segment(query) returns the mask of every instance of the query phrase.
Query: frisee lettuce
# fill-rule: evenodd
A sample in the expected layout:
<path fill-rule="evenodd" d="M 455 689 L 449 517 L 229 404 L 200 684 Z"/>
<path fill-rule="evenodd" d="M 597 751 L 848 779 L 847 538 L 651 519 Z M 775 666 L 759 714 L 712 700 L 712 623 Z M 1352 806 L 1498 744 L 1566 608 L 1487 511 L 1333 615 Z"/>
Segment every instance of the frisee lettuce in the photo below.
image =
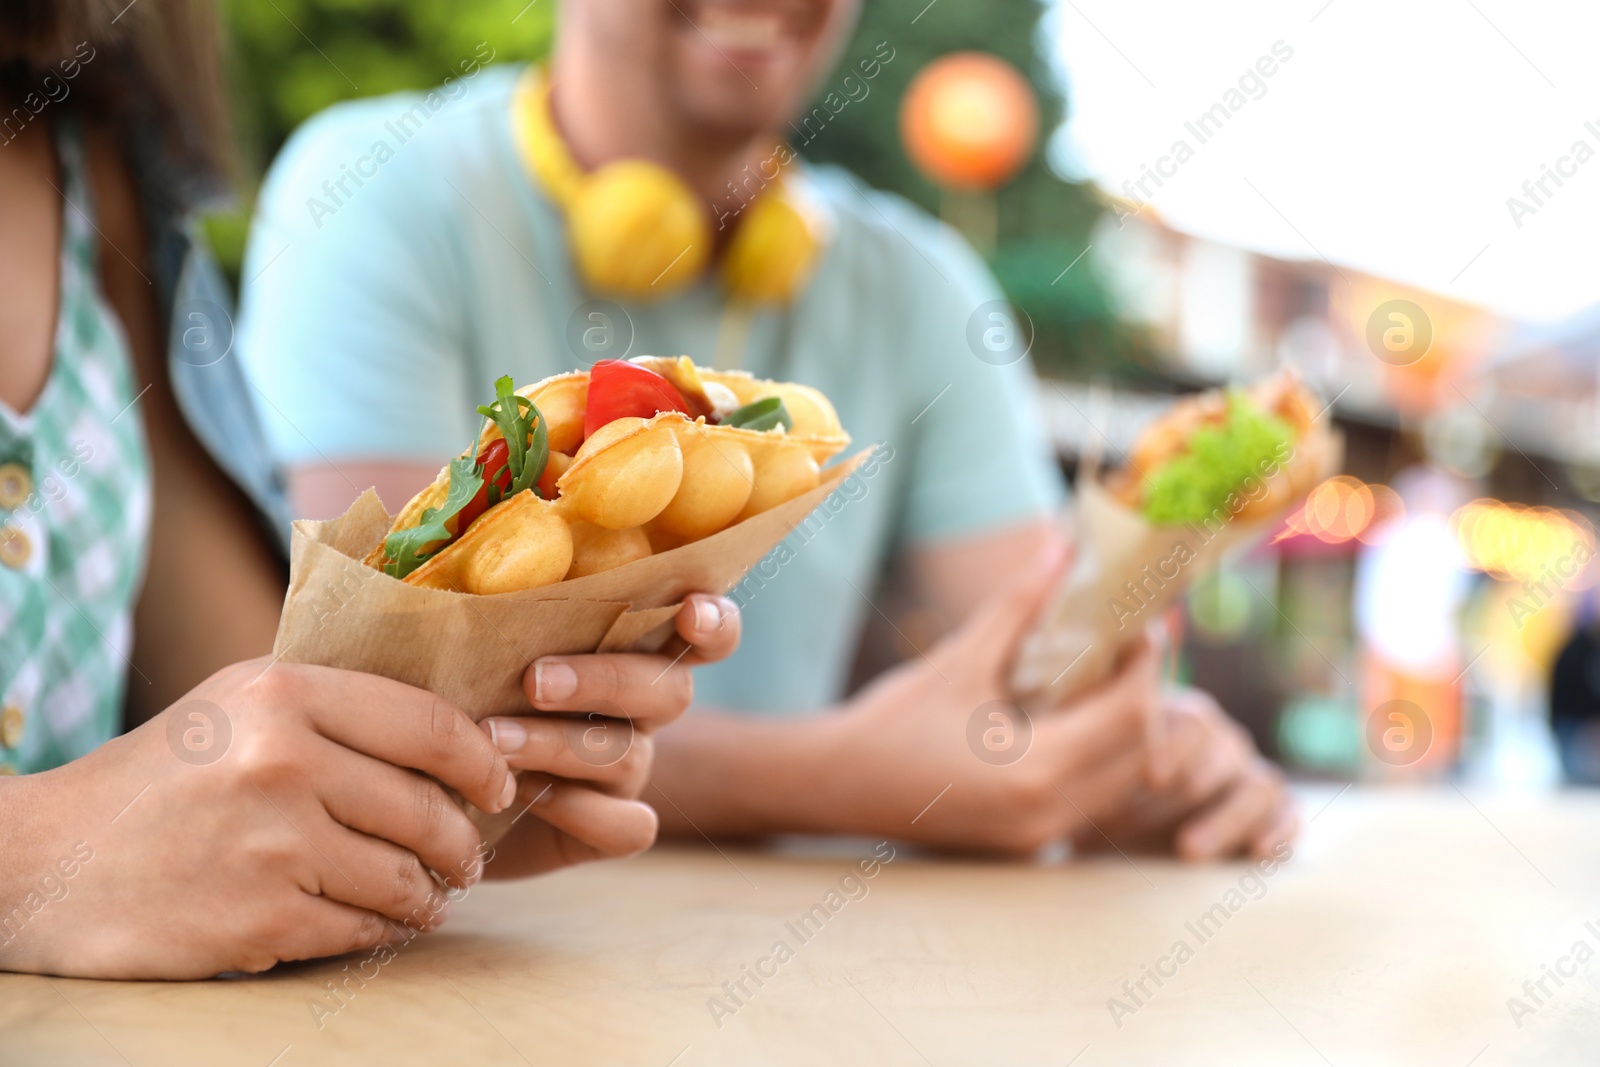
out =
<path fill-rule="evenodd" d="M 1244 392 L 1232 389 L 1227 397 L 1227 414 L 1221 423 L 1202 427 L 1192 435 L 1188 451 L 1173 458 L 1145 477 L 1142 512 L 1155 525 L 1171 526 L 1202 522 L 1225 508 L 1229 496 L 1245 487 L 1249 478 L 1262 479 L 1281 459 L 1281 450 L 1294 440 L 1291 428 L 1280 419 L 1256 406 Z"/>

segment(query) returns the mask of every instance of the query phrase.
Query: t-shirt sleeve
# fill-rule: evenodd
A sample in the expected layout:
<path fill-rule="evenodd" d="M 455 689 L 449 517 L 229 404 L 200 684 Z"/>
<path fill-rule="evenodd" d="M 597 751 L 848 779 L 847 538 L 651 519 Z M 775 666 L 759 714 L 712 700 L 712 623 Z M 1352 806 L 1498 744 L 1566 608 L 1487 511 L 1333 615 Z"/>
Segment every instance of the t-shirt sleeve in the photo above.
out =
<path fill-rule="evenodd" d="M 442 461 L 468 444 L 476 428 L 461 371 L 465 358 L 465 304 L 459 293 L 459 252 L 434 206 L 447 182 L 429 172 L 416 145 L 386 151 L 378 101 L 337 106 L 307 123 L 284 146 L 262 187 L 242 273 L 238 348 L 275 455 L 285 465 L 364 459 Z"/>
<path fill-rule="evenodd" d="M 911 412 L 912 465 L 900 540 L 911 543 L 959 537 L 1054 514 L 1062 505 L 1066 489 L 1038 411 L 1038 383 L 1026 354 L 1032 331 L 1021 327 L 984 264 L 966 243 L 945 226 L 923 222 L 924 277 L 911 298 L 914 341 L 904 354 L 906 381 L 919 383 L 921 396 L 935 397 L 925 410 Z"/>

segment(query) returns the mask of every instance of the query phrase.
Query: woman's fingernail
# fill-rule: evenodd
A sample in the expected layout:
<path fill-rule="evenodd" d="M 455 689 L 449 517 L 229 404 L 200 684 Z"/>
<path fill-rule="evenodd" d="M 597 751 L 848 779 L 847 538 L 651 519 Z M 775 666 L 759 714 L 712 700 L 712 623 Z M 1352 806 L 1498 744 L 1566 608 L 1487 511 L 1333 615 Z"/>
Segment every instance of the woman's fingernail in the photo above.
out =
<path fill-rule="evenodd" d="M 720 623 L 721 615 L 720 609 L 716 602 L 707 598 L 696 599 L 694 610 L 694 616 L 695 628 L 702 633 L 709 633 L 715 631 Z"/>
<path fill-rule="evenodd" d="M 535 699 L 542 702 L 560 701 L 573 695 L 577 689 L 578 681 L 576 671 L 569 664 L 555 660 L 546 659 L 535 662 Z"/>
<path fill-rule="evenodd" d="M 500 797 L 498 811 L 504 811 L 511 804 L 515 797 L 517 786 L 516 776 L 514 772 L 509 771 Z"/>
<path fill-rule="evenodd" d="M 501 752 L 508 754 L 519 751 L 525 744 L 527 737 L 527 731 L 521 723 L 514 719 L 490 719 L 488 723 L 492 741 Z"/>

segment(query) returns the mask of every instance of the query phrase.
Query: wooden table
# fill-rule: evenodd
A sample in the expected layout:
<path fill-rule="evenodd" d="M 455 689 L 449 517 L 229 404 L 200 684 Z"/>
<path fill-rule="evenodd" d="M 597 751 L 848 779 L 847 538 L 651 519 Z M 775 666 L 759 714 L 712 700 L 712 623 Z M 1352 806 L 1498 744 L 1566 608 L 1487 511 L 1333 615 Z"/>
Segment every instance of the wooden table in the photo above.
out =
<path fill-rule="evenodd" d="M 457 907 L 445 932 L 412 942 L 333 1012 L 324 984 L 360 967 L 360 958 L 281 968 L 265 977 L 186 984 L 118 983 L 0 976 L 0 1064 L 33 1065 L 579 1064 L 693 1067 L 712 1064 L 1128 1064 L 1413 1065 L 1592 1064 L 1600 1062 L 1600 960 L 1576 967 L 1574 945 L 1600 950 L 1600 796 L 1497 799 L 1444 787 L 1434 791 L 1325 790 L 1306 796 L 1311 824 L 1292 862 L 1254 883 L 1243 865 L 1188 868 L 1155 858 L 1115 856 L 1039 866 L 923 859 L 902 848 L 867 880 L 854 865 L 872 843 L 813 847 L 804 854 L 671 846 L 628 862 L 588 866 L 523 884 L 479 886 Z M 1523 989 L 1548 967 L 1572 972 L 1537 1002 Z M 1159 987 L 1143 967 L 1167 972 Z M 1512 1017 L 1512 996 L 1531 1009 Z M 809 926 L 792 925 L 818 905 Z M 1181 940 L 1193 955 L 1170 955 Z"/>

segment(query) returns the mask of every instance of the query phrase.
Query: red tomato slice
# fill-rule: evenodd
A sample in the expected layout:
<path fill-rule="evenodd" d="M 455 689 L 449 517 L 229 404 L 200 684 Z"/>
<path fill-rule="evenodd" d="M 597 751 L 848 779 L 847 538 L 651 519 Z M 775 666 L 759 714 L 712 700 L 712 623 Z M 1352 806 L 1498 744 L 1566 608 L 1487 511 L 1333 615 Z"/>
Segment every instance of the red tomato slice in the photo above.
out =
<path fill-rule="evenodd" d="M 688 414 L 690 409 L 680 391 L 663 376 L 642 366 L 624 361 L 607 359 L 596 362 L 591 369 L 584 426 L 585 438 L 615 419 L 626 417 L 649 418 L 662 411 L 676 411 Z"/>
<path fill-rule="evenodd" d="M 483 469 L 484 483 L 472 500 L 467 503 L 459 513 L 456 528 L 458 535 L 465 533 L 472 523 L 488 509 L 488 490 L 490 485 L 497 485 L 503 493 L 511 484 L 512 476 L 508 466 L 509 448 L 504 438 L 497 438 L 484 448 L 477 460 Z"/>

